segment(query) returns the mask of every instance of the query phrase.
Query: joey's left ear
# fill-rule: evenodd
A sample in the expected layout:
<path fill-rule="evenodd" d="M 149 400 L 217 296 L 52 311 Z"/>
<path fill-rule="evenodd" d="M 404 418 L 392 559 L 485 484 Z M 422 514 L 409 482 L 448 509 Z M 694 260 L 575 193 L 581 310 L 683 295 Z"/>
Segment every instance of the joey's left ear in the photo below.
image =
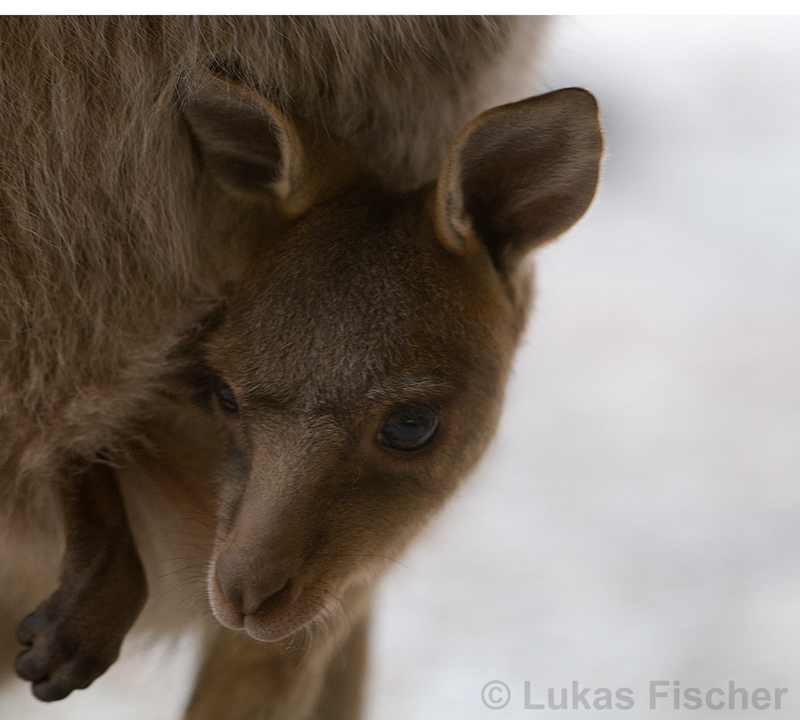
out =
<path fill-rule="evenodd" d="M 268 195 L 275 197 L 290 216 L 299 216 L 315 203 L 331 195 L 353 174 L 355 166 L 351 151 L 338 141 L 296 119 L 291 119 L 266 98 L 237 81 L 207 70 L 198 70 L 194 85 L 184 102 L 183 115 L 191 132 L 204 167 L 226 191 L 252 198 Z"/>
<path fill-rule="evenodd" d="M 435 221 L 441 241 L 454 252 L 465 252 L 477 241 L 485 246 L 499 271 L 510 273 L 528 251 L 563 233 L 582 216 L 590 204 L 596 189 L 603 146 L 596 101 L 590 93 L 577 87 L 549 93 L 487 111 L 470 123 L 453 143 L 444 161 L 437 183 Z"/>

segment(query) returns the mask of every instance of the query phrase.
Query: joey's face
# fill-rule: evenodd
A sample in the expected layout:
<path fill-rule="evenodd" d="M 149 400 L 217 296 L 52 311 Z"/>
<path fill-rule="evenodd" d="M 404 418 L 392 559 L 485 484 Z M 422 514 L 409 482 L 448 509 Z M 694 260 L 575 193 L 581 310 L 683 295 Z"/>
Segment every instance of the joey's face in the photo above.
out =
<path fill-rule="evenodd" d="M 524 302 L 499 275 L 486 251 L 455 254 L 437 239 L 424 193 L 394 199 L 363 187 L 310 211 L 267 247 L 229 303 L 225 318 L 205 347 L 206 362 L 217 376 L 215 407 L 229 428 L 229 454 L 221 474 L 218 535 L 208 580 L 214 615 L 227 627 L 244 628 L 257 640 L 276 641 L 331 614 L 342 599 L 389 565 L 417 529 L 435 512 L 481 455 L 495 428 L 508 366 L 521 327 Z"/>
<path fill-rule="evenodd" d="M 248 203 L 275 202 L 290 223 L 281 231 L 264 233 L 263 251 L 230 299 L 225 320 L 204 344 L 204 360 L 216 377 L 216 407 L 229 427 L 229 453 L 220 478 L 219 524 L 209 578 L 210 602 L 219 621 L 264 641 L 278 640 L 338 613 L 345 600 L 395 557 L 411 536 L 442 503 L 482 453 L 496 425 L 506 373 L 522 327 L 527 296 L 523 258 L 535 248 L 565 232 L 586 211 L 597 185 L 602 146 L 596 101 L 587 91 L 571 88 L 495 108 L 470 121 L 449 147 L 434 186 L 411 195 L 391 197 L 371 185 L 354 150 L 303 119 L 289 117 L 250 87 L 206 71 L 186 99 L 184 115 L 202 164 L 222 195 Z"/>

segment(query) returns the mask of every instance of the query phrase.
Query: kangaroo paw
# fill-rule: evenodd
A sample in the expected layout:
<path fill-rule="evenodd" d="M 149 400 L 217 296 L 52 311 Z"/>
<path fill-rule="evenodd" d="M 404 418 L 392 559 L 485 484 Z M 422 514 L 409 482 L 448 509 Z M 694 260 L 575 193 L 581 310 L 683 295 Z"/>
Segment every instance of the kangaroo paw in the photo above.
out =
<path fill-rule="evenodd" d="M 82 627 L 86 619 L 76 616 L 75 609 L 64 591 L 59 589 L 30 614 L 21 621 L 17 629 L 17 640 L 27 648 L 16 659 L 15 670 L 20 677 L 31 682 L 34 695 L 40 700 L 48 702 L 63 699 L 74 690 L 85 688 L 105 671 L 116 660 L 125 632 L 116 637 L 99 637 Z"/>
<path fill-rule="evenodd" d="M 33 683 L 33 693 L 38 699 L 49 702 L 63 699 L 74 690 L 86 688 L 116 660 L 123 640 L 144 605 L 147 592 L 145 573 L 128 526 L 122 499 L 113 470 L 101 465 L 93 465 L 66 487 L 64 494 L 64 513 L 67 529 L 66 546 L 60 587 L 17 625 L 17 641 L 27 648 L 16 658 L 15 669 L 20 678 Z"/>

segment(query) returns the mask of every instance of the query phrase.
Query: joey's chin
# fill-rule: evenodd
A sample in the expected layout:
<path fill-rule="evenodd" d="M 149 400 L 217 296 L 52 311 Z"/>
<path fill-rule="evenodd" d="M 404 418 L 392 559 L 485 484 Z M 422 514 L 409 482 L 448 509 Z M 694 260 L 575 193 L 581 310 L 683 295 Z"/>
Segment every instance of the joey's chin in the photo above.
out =
<path fill-rule="evenodd" d="M 277 642 L 286 639 L 302 628 L 305 623 L 292 622 L 285 618 L 264 619 L 257 616 L 245 616 L 243 625 L 245 630 L 253 639 L 263 642 Z"/>
<path fill-rule="evenodd" d="M 286 615 L 267 618 L 256 616 L 241 616 L 230 611 L 220 610 L 212 606 L 213 613 L 219 622 L 224 626 L 233 630 L 244 629 L 250 637 L 261 642 L 278 642 L 287 638 L 299 631 L 305 624 L 289 619 Z"/>

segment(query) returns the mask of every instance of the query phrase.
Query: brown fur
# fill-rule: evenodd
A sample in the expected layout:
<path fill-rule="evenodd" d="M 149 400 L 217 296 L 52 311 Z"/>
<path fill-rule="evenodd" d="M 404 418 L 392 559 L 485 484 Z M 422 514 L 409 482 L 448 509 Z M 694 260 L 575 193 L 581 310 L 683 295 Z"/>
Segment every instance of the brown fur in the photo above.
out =
<path fill-rule="evenodd" d="M 470 18 L 1 19 L 0 119 L 6 139 L 0 158 L 0 363 L 0 509 L 5 527 L 0 563 L 4 577 L 22 576 L 16 593 L 0 600 L 0 653 L 14 652 L 8 630 L 56 585 L 57 561 L 64 554 L 59 587 L 20 628 L 18 637 L 28 648 L 16 666 L 45 700 L 86 685 L 114 659 L 146 584 L 134 579 L 141 554 L 151 597 L 141 622 L 156 629 L 201 622 L 208 641 L 200 679 L 186 715 L 191 720 L 262 718 L 357 718 L 370 592 L 374 580 L 474 465 L 494 432 L 511 357 L 524 324 L 531 286 L 522 258 L 532 248 L 560 234 L 582 215 L 594 192 L 601 146 L 594 102 L 584 90 L 561 91 L 488 112 L 457 132 L 493 99 L 488 89 L 508 64 L 524 23 Z M 387 438 L 421 419 L 438 423 L 424 448 L 395 450 Z M 18 560 L 32 550 L 43 556 L 41 579 Z M 112 532 L 98 532 L 93 513 L 101 509 Z M 203 590 L 206 584 L 213 614 L 223 627 L 209 621 Z M 103 662 L 77 670 L 83 652 Z M 105 553 L 122 560 L 96 569 Z"/>

